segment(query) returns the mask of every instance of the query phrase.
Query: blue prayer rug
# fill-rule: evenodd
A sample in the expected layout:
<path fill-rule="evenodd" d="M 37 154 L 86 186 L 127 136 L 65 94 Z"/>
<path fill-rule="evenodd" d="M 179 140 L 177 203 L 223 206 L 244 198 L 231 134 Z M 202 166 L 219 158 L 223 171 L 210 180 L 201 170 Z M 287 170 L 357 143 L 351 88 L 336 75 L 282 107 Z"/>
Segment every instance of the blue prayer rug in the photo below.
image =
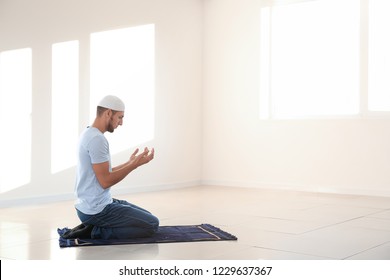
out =
<path fill-rule="evenodd" d="M 59 239 L 59 247 L 66 247 L 88 246 L 109 245 L 136 244 L 159 243 L 188 242 L 203 241 L 214 241 L 237 240 L 237 237 L 218 228 L 209 224 L 202 224 L 198 225 L 172 226 L 160 226 L 158 232 L 151 237 L 128 239 L 82 239 L 78 238 L 74 239 L 66 239 L 61 236 L 71 229 L 68 228 L 58 229 Z"/>

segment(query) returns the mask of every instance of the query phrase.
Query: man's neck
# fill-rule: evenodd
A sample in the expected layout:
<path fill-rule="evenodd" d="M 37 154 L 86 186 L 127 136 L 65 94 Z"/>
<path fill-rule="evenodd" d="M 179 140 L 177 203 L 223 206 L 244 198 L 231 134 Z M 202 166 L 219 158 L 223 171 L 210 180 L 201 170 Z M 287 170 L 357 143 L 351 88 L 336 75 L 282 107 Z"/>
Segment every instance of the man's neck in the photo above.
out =
<path fill-rule="evenodd" d="M 94 123 L 93 121 L 92 127 L 94 127 L 101 131 L 103 134 L 107 131 L 106 128 L 105 124 L 103 120 L 104 119 L 99 118 L 95 118 Z"/>

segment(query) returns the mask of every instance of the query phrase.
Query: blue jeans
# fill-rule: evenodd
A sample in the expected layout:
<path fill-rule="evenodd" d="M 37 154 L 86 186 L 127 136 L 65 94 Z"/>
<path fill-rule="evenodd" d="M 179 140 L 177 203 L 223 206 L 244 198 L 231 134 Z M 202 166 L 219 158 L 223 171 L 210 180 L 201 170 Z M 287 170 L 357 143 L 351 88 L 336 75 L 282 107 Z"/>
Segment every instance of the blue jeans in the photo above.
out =
<path fill-rule="evenodd" d="M 148 211 L 130 203 L 124 200 L 113 199 L 113 202 L 105 207 L 100 213 L 93 215 L 87 215 L 76 209 L 78 216 L 82 223 L 87 224 L 94 225 L 91 235 L 92 239 L 122 239 L 144 237 L 148 237 L 157 232 L 159 224 L 159 220 Z"/>

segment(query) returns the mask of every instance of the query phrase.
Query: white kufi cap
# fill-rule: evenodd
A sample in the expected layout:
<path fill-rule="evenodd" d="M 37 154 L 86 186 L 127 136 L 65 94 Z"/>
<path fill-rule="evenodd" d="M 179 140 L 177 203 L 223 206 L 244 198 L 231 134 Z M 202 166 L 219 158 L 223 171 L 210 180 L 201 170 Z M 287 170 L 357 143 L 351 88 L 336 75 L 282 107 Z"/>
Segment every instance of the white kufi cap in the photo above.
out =
<path fill-rule="evenodd" d="M 98 106 L 113 110 L 118 111 L 125 111 L 125 105 L 123 101 L 119 98 L 115 96 L 111 95 L 106 95 L 98 104 Z"/>

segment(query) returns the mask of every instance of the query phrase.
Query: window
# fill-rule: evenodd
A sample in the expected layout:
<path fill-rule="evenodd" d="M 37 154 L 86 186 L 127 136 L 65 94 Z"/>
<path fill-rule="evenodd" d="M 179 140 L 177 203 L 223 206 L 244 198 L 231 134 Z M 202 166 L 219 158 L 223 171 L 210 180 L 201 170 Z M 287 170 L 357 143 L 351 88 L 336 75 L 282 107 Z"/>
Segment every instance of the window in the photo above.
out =
<path fill-rule="evenodd" d="M 126 103 L 126 109 L 123 129 L 119 128 L 114 136 L 106 134 L 112 146 L 111 150 L 113 154 L 154 139 L 154 84 L 155 60 L 154 55 L 155 49 L 154 24 L 146 25 L 94 33 L 90 37 L 90 121 L 94 119 L 96 112 L 96 105 L 101 98 L 110 93 L 118 96 Z M 30 183 L 31 179 L 32 149 L 32 52 L 31 48 L 20 49 L 0 52 L 0 124 L 3 128 L 3 132 L 0 138 L 0 153 L 4 159 L 0 164 L 0 194 Z M 79 111 L 86 108 L 79 108 L 80 101 L 79 84 L 79 41 L 78 40 L 56 43 L 52 45 L 51 109 L 51 148 L 51 170 L 52 174 L 60 172 L 68 168 L 75 166 L 77 158 L 77 144 L 79 137 L 80 118 Z"/>
<path fill-rule="evenodd" d="M 362 116 L 374 111 L 390 111 L 390 83 L 388 82 L 390 57 L 389 53 L 390 45 L 387 29 L 390 23 L 388 16 L 390 9 L 389 1 L 381 0 L 293 0 L 289 1 L 272 1 L 273 5 L 261 9 L 260 80 L 260 119 L 270 119 L 314 118 L 332 116 Z"/>
<path fill-rule="evenodd" d="M 261 54 L 262 73 L 261 80 L 263 93 L 261 102 L 269 103 L 268 113 L 275 118 L 292 118 L 335 115 L 349 115 L 358 114 L 359 108 L 359 1 L 351 0 L 317 0 L 263 8 L 262 13 L 262 48 L 266 47 Z"/>
<path fill-rule="evenodd" d="M 386 0 L 373 0 L 369 2 L 368 12 L 369 10 L 369 29 L 368 34 L 369 38 L 368 69 L 368 109 L 372 111 L 390 111 L 390 61 L 390 38 L 388 35 L 388 28 L 390 24 L 390 20 L 388 15 L 390 11 L 390 1 Z"/>
<path fill-rule="evenodd" d="M 70 41 L 52 45 L 52 119 L 51 132 L 51 169 L 52 173 L 59 172 L 76 164 L 76 150 L 79 131 L 78 130 L 79 116 L 78 112 L 79 88 L 79 48 L 78 41 Z"/>
<path fill-rule="evenodd" d="M 135 27 L 119 29 L 115 30 L 95 33 L 91 34 L 91 49 L 90 76 L 91 98 L 90 117 L 92 121 L 96 114 L 96 105 L 102 97 L 109 94 L 116 95 L 122 99 L 126 105 L 126 109 L 124 121 L 124 126 L 119 128 L 114 135 L 106 134 L 109 139 L 112 153 L 116 153 L 147 141 L 153 139 L 154 135 L 154 25 L 144 25 Z"/>
<path fill-rule="evenodd" d="M 0 192 L 5 192 L 14 189 L 30 182 L 31 172 L 31 123 L 32 101 L 32 52 L 30 48 L 0 52 L 0 122 L 2 129 L 2 135 L 0 138 L 0 146 L 2 159 L 0 168 L 1 172 L 0 181 Z"/>

